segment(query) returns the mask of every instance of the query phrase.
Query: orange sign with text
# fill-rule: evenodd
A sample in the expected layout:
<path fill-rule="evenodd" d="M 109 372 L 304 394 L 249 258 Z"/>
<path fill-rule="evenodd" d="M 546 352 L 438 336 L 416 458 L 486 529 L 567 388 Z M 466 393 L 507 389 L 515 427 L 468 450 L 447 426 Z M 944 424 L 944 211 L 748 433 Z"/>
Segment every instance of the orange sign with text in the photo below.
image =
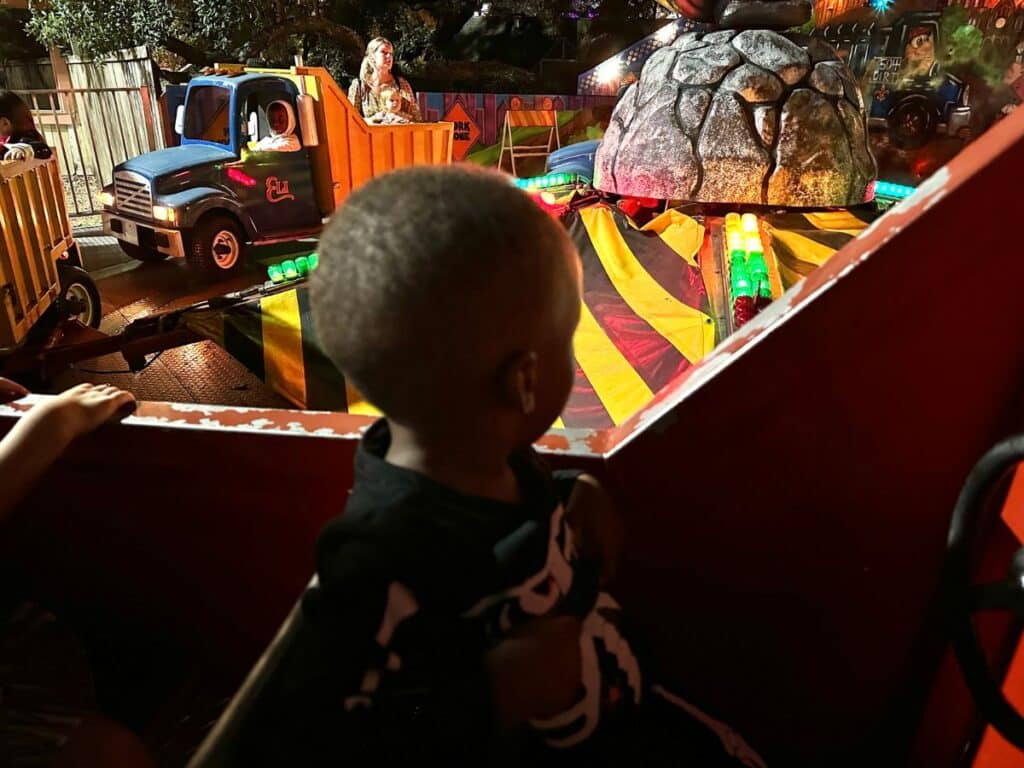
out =
<path fill-rule="evenodd" d="M 454 122 L 453 149 L 453 160 L 463 160 L 480 136 L 480 129 L 472 119 L 461 102 L 457 100 L 443 118 L 444 122 Z"/>

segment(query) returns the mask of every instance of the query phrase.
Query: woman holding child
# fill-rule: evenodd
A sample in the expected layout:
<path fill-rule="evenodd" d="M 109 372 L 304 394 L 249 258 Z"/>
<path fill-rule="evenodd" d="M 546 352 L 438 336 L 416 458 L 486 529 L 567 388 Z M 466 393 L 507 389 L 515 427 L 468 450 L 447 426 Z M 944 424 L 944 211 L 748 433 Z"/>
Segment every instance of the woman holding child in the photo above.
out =
<path fill-rule="evenodd" d="M 396 71 L 393 46 L 388 40 L 378 36 L 369 42 L 360 69 L 359 78 L 353 81 L 349 90 L 349 99 L 367 121 L 373 123 L 418 122 L 423 121 L 410 83 Z"/>

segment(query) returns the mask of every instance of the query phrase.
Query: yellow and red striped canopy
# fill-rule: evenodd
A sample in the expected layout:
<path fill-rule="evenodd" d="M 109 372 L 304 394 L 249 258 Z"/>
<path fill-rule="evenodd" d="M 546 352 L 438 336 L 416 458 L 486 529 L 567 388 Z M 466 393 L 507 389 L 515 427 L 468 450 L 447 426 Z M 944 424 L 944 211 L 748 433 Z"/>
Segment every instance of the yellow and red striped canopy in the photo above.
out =
<path fill-rule="evenodd" d="M 575 385 L 559 423 L 567 427 L 605 427 L 620 423 L 651 399 L 654 393 L 714 348 L 715 331 L 696 257 L 704 238 L 704 228 L 693 219 L 671 210 L 639 229 L 621 213 L 602 204 L 580 210 L 570 224 L 570 232 L 581 253 L 584 277 L 582 317 L 575 339 L 577 369 Z M 215 341 L 297 407 L 376 415 L 377 411 L 329 363 L 320 350 L 310 316 L 308 290 L 301 286 L 241 307 L 189 317 L 190 328 Z"/>
<path fill-rule="evenodd" d="M 572 428 L 605 428 L 622 423 L 652 399 L 658 391 L 709 353 L 717 341 L 709 300 L 697 259 L 705 240 L 705 227 L 677 210 L 666 211 L 641 228 L 616 209 L 599 203 L 574 212 L 567 226 L 580 254 L 583 272 L 583 296 L 581 320 L 574 339 L 576 368 L 574 387 L 557 425 Z M 380 413 L 357 392 L 321 353 L 311 319 L 307 288 L 301 286 L 237 308 L 193 314 L 186 321 L 193 330 L 217 342 L 289 401 L 302 408 L 374 415 Z M 815 213 L 788 213 L 766 217 L 764 224 L 787 288 L 819 265 L 867 226 L 866 220 L 846 211 Z"/>

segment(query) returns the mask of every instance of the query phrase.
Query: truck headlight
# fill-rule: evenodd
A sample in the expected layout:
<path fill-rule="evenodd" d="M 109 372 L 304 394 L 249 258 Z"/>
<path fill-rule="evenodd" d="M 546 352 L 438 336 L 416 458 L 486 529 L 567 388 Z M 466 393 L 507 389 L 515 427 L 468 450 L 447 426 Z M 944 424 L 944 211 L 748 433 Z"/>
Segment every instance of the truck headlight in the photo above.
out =
<path fill-rule="evenodd" d="M 115 199 L 114 194 L 108 191 L 101 191 L 99 194 L 99 200 L 102 206 L 111 208 L 114 207 Z"/>
<path fill-rule="evenodd" d="M 154 205 L 152 209 L 153 218 L 157 220 L 167 222 L 172 224 L 176 222 L 176 212 L 174 208 L 160 205 Z"/>

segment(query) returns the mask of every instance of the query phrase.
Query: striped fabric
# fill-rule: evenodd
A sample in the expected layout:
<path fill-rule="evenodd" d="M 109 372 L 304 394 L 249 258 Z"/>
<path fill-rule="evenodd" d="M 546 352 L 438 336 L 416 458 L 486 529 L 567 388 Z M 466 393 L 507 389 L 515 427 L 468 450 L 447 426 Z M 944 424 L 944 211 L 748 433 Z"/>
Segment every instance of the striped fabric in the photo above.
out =
<path fill-rule="evenodd" d="M 555 110 L 508 110 L 506 113 L 508 125 L 514 128 L 521 127 L 557 127 L 557 115 Z"/>
<path fill-rule="evenodd" d="M 311 317 L 308 289 L 304 284 L 243 305 L 223 310 L 210 310 L 186 315 L 185 322 L 191 330 L 217 343 L 275 391 L 298 407 L 317 410 L 346 411 L 352 413 L 375 413 L 321 352 Z"/>
<path fill-rule="evenodd" d="M 833 254 L 865 229 L 877 214 L 859 213 L 848 211 L 829 211 L 809 213 L 785 213 L 764 217 L 764 229 L 770 240 L 770 246 L 776 257 L 784 288 L 788 288 L 822 264 Z"/>
<path fill-rule="evenodd" d="M 714 324 L 709 311 L 708 299 L 696 258 L 704 238 L 704 228 L 693 219 L 670 209 L 639 230 L 619 211 L 600 204 L 578 210 L 568 228 L 581 256 L 583 267 L 583 313 L 574 341 L 577 365 L 576 384 L 561 418 L 566 427 L 608 427 L 622 422 L 650 400 L 669 381 L 710 352 L 715 342 Z"/>
<path fill-rule="evenodd" d="M 603 428 L 623 422 L 651 399 L 654 393 L 709 352 L 715 343 L 715 331 L 696 257 L 704 237 L 704 228 L 691 218 L 670 210 L 639 230 L 616 210 L 598 204 L 576 212 L 569 230 L 583 258 L 584 298 L 580 324 L 575 337 L 576 381 L 558 426 Z M 188 327 L 218 344 L 297 407 L 374 415 L 379 413 L 352 388 L 320 351 L 311 320 L 307 287 L 300 286 L 240 307 L 189 315 Z"/>

